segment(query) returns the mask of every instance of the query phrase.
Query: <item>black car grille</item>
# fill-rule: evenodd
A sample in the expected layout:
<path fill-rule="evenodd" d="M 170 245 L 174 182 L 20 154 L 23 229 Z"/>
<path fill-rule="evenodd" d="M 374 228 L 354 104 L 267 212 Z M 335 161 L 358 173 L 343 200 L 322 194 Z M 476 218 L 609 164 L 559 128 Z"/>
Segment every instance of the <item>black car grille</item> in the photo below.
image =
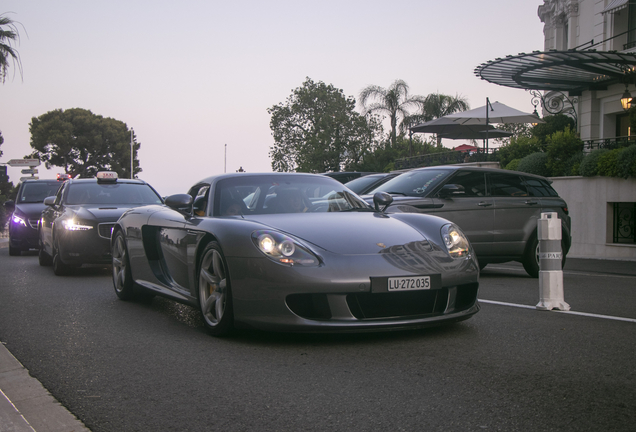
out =
<path fill-rule="evenodd" d="M 347 295 L 347 303 L 352 314 L 358 319 L 369 319 L 399 317 L 422 315 L 437 316 L 450 312 L 456 312 L 470 308 L 476 302 L 478 284 L 458 285 L 454 303 L 449 306 L 449 290 L 445 288 L 434 290 L 422 290 L 392 293 L 357 293 Z"/>
<path fill-rule="evenodd" d="M 359 293 L 347 295 L 347 303 L 353 315 L 359 319 L 384 318 L 419 315 L 442 314 L 446 308 L 448 293 L 448 289 L 441 289 L 439 290 L 422 290 L 406 292 L 388 293 Z"/>
<path fill-rule="evenodd" d="M 39 219 L 29 219 L 29 224 L 31 228 L 36 229 L 38 228 L 38 225 Z"/>
<path fill-rule="evenodd" d="M 110 239 L 111 237 L 112 231 L 115 225 L 115 223 L 102 223 L 98 225 L 98 230 L 99 236 L 105 238 Z"/>
<path fill-rule="evenodd" d="M 478 283 L 472 283 L 451 288 L 453 295 L 449 296 L 449 288 L 430 290 L 422 290 L 403 292 L 369 293 L 353 293 L 346 296 L 347 304 L 353 316 L 359 320 L 408 317 L 419 316 L 441 316 L 445 314 L 466 310 L 473 306 L 477 299 Z M 318 320 L 328 320 L 332 318 L 332 314 L 326 294 L 292 294 L 287 297 L 286 301 L 289 308 L 297 315 L 307 319 Z"/>

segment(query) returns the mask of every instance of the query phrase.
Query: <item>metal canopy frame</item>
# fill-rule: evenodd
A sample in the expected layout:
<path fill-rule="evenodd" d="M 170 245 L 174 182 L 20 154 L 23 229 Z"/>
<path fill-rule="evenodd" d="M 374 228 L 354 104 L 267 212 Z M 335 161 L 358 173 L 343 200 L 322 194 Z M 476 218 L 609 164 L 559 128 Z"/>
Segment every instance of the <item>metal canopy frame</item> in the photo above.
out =
<path fill-rule="evenodd" d="M 521 53 L 515 56 L 508 56 L 484 63 L 477 67 L 474 72 L 477 77 L 492 83 L 512 88 L 567 92 L 572 96 L 580 96 L 584 90 L 605 90 L 610 84 L 625 83 L 633 78 L 636 67 L 636 54 L 613 51 L 579 50 L 573 50 L 564 51 L 535 51 L 529 54 Z"/>

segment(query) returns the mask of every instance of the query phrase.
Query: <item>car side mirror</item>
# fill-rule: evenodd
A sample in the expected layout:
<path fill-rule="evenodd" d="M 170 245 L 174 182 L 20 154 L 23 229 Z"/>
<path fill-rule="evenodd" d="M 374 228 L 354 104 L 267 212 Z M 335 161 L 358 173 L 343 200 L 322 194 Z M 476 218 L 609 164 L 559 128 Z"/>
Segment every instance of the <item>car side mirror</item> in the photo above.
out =
<path fill-rule="evenodd" d="M 375 193 L 373 197 L 374 206 L 376 211 L 385 211 L 388 206 L 393 202 L 393 197 L 389 194 L 385 192 L 379 192 Z M 380 206 L 383 206 L 382 210 L 380 210 Z"/>
<path fill-rule="evenodd" d="M 465 190 L 463 186 L 462 185 L 454 184 L 445 184 L 441 189 L 437 195 L 441 198 L 446 198 L 452 196 L 460 195 L 464 195 L 465 194 Z"/>
<path fill-rule="evenodd" d="M 50 196 L 46 198 L 45 198 L 43 202 L 45 206 L 53 206 L 55 203 L 56 197 L 54 196 Z"/>
<path fill-rule="evenodd" d="M 193 201 L 191 195 L 187 194 L 177 194 L 166 197 L 164 201 L 165 205 L 176 211 L 185 212 L 191 213 L 191 206 Z"/>
<path fill-rule="evenodd" d="M 9 200 L 5 202 L 4 203 L 4 207 L 8 210 L 13 211 L 15 208 L 15 203 L 13 200 Z"/>

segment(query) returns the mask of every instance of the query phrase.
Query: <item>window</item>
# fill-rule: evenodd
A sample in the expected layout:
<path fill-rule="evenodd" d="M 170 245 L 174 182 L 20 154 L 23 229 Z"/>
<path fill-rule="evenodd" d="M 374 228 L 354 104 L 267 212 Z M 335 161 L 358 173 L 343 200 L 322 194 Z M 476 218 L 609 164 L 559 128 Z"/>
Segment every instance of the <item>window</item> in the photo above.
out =
<path fill-rule="evenodd" d="M 515 175 L 492 173 L 490 176 L 490 191 L 492 196 L 509 197 L 524 197 L 529 195 L 521 177 Z"/>
<path fill-rule="evenodd" d="M 556 197 L 559 195 L 557 193 L 547 181 L 539 179 L 529 178 L 525 178 L 524 181 L 530 195 L 534 197 Z"/>
<path fill-rule="evenodd" d="M 464 190 L 464 194 L 458 196 L 475 197 L 482 197 L 487 195 L 486 190 L 485 176 L 483 172 L 460 171 L 447 183 L 463 186 Z"/>
<path fill-rule="evenodd" d="M 635 224 L 636 218 L 636 203 L 623 202 L 621 203 L 613 203 L 613 243 L 626 244 L 636 244 L 636 228 Z"/>

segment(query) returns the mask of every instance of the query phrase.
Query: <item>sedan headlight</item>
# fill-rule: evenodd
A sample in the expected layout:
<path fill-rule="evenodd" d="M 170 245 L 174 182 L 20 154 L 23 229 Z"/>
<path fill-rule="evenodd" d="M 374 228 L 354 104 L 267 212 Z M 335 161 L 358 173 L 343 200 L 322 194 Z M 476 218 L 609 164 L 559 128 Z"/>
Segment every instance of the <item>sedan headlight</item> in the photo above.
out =
<path fill-rule="evenodd" d="M 470 256 L 470 246 L 469 242 L 461 230 L 454 224 L 446 224 L 441 229 L 441 234 L 448 251 L 452 258 L 461 258 Z"/>
<path fill-rule="evenodd" d="M 257 248 L 266 256 L 276 262 L 287 265 L 318 266 L 320 262 L 317 256 L 297 240 L 279 232 L 271 230 L 260 230 L 252 233 L 252 240 Z"/>
<path fill-rule="evenodd" d="M 26 218 L 21 216 L 16 213 L 13 213 L 12 218 L 12 222 L 17 225 L 27 226 L 26 219 Z"/>
<path fill-rule="evenodd" d="M 65 229 L 71 231 L 82 231 L 89 230 L 93 228 L 93 226 L 82 223 L 81 222 L 74 219 L 67 219 L 62 221 L 62 224 Z"/>

